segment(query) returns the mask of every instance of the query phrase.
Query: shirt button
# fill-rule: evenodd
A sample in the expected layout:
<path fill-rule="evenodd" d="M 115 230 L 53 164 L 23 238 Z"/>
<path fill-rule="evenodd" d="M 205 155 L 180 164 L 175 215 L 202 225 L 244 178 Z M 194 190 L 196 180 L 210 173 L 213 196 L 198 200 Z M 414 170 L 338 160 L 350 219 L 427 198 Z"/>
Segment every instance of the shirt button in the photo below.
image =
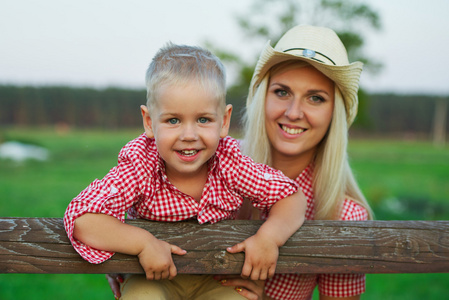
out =
<path fill-rule="evenodd" d="M 266 180 L 270 180 L 271 178 L 271 174 L 267 173 L 264 174 L 264 179 Z"/>

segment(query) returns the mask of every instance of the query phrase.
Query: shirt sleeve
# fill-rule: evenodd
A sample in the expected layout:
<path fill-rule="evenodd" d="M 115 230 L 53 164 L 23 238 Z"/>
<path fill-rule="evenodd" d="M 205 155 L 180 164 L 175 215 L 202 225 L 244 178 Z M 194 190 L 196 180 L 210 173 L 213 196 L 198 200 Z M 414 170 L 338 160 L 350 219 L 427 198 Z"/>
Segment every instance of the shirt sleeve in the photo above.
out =
<path fill-rule="evenodd" d="M 275 203 L 279 200 L 284 198 L 298 191 L 298 184 L 284 175 L 281 171 L 272 168 L 264 164 L 256 163 L 249 157 L 241 154 L 237 141 L 229 137 L 223 139 L 224 144 L 221 148 L 220 162 L 220 166 L 222 173 L 229 185 L 235 189 L 241 196 L 246 198 L 252 202 L 255 207 L 264 210 L 268 210 Z"/>
<path fill-rule="evenodd" d="M 114 253 L 112 252 L 99 250 L 82 243 L 73 237 L 74 224 L 76 219 L 86 213 L 100 213 L 112 216 L 124 222 L 126 211 L 135 203 L 138 198 L 138 183 L 136 179 L 136 173 L 134 164 L 132 159 L 127 155 L 126 145 L 119 154 L 119 158 L 118 165 L 109 171 L 109 173 L 101 180 L 95 180 L 84 190 L 70 202 L 64 216 L 64 225 L 69 238 L 74 248 L 83 258 L 91 263 L 97 264 L 103 262 L 111 257 Z"/>

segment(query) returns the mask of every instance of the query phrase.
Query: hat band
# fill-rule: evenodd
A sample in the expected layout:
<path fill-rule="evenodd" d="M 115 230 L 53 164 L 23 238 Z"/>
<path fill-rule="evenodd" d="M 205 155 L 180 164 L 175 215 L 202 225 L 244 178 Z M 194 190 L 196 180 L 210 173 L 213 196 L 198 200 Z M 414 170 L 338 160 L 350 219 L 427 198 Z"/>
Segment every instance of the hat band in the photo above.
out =
<path fill-rule="evenodd" d="M 284 53 L 290 51 L 299 50 L 303 50 L 302 52 L 302 56 L 308 58 L 315 60 L 322 63 L 326 63 L 325 62 L 314 57 L 318 54 L 329 60 L 333 65 L 336 65 L 336 63 L 331 59 L 325 55 L 321 53 L 320 52 L 305 48 L 291 48 L 283 51 Z"/>

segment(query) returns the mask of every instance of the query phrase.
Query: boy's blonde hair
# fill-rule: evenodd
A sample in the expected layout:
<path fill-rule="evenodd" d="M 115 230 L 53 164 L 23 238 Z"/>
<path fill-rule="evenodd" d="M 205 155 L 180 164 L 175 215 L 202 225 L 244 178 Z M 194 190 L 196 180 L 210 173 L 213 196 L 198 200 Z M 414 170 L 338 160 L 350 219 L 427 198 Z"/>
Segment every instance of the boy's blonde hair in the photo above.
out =
<path fill-rule="evenodd" d="M 335 101 L 332 120 L 327 133 L 319 144 L 314 161 L 313 187 L 315 202 L 315 220 L 339 220 L 344 199 L 349 197 L 368 210 L 369 219 L 373 219 L 373 214 L 354 177 L 347 158 L 348 129 L 344 99 L 339 89 L 335 84 Z M 255 88 L 254 93 L 250 92 L 247 101 L 247 105 L 243 120 L 244 128 L 244 140 L 242 144 L 242 151 L 256 161 L 265 164 L 272 165 L 270 144 L 265 125 L 265 102 L 268 83 L 273 69 L 278 70 L 283 66 L 274 66 L 264 76 L 259 85 Z M 302 62 L 293 66 L 297 67 L 311 66 L 309 64 Z"/>
<path fill-rule="evenodd" d="M 147 107 L 151 108 L 158 96 L 158 92 L 160 88 L 168 85 L 185 85 L 194 81 L 198 83 L 204 88 L 212 93 L 216 99 L 222 103 L 222 107 L 225 108 L 226 90 L 226 78 L 225 69 L 219 58 L 214 55 L 209 51 L 200 47 L 183 45 L 177 45 L 170 42 L 164 46 L 157 52 L 149 66 L 146 73 L 147 101 Z"/>

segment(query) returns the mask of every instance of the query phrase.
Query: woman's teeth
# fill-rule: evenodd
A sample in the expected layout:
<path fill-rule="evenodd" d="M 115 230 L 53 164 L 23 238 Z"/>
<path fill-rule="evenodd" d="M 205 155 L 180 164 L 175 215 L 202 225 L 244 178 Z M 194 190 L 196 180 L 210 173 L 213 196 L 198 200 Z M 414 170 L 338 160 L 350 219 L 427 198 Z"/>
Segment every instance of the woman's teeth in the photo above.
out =
<path fill-rule="evenodd" d="M 281 126 L 281 127 L 283 131 L 284 131 L 289 134 L 299 134 L 305 131 L 305 129 L 301 128 L 290 128 L 284 125 Z"/>

